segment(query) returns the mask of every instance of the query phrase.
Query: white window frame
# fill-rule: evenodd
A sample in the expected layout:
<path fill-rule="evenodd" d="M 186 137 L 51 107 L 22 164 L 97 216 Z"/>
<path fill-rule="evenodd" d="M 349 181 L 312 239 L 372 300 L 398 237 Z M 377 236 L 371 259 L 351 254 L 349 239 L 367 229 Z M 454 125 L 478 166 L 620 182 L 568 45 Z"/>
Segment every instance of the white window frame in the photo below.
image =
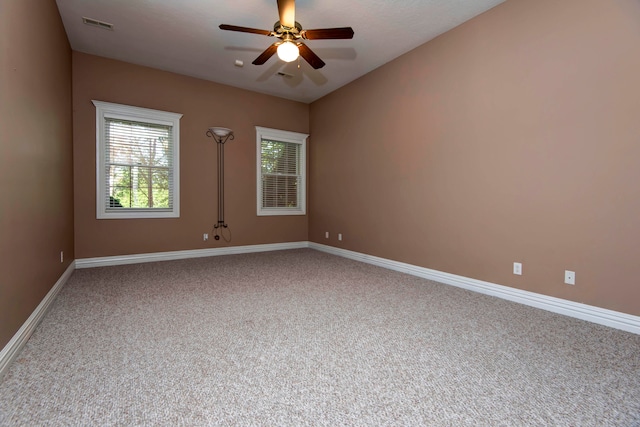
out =
<path fill-rule="evenodd" d="M 306 215 L 306 183 L 307 179 L 306 174 L 306 147 L 307 139 L 309 135 L 300 133 L 256 126 L 257 188 L 257 216 L 294 215 Z M 298 206 L 290 208 L 265 208 L 262 204 L 263 193 L 262 184 L 262 160 L 261 151 L 263 139 L 281 142 L 299 144 L 300 148 L 299 170 L 301 178 L 298 184 Z"/>
<path fill-rule="evenodd" d="M 176 218 L 180 216 L 180 204 L 179 167 L 180 163 L 179 154 L 179 142 L 180 130 L 179 125 L 182 114 L 93 100 L 92 101 L 96 108 L 96 210 L 98 219 L 167 218 Z M 107 210 L 105 199 L 107 181 L 105 167 L 106 161 L 105 118 L 114 118 L 168 126 L 172 127 L 173 148 L 172 152 L 173 168 L 171 187 L 173 191 L 173 207 L 168 209 L 150 208 L 123 208 L 117 211 Z"/>

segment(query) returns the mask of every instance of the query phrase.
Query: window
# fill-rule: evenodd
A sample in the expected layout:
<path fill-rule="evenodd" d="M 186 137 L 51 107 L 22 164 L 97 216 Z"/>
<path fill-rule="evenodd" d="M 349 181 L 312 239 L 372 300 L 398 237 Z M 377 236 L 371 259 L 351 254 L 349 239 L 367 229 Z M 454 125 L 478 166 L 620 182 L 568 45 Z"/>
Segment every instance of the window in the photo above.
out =
<path fill-rule="evenodd" d="M 304 215 L 306 211 L 306 142 L 308 135 L 304 134 L 260 127 L 256 127 L 257 139 L 257 214 L 262 216 L 267 215 Z"/>
<path fill-rule="evenodd" d="M 97 219 L 115 218 L 156 218 L 179 217 L 179 126 L 180 114 L 103 102 L 93 100 L 96 107 L 96 155 L 97 187 Z"/>

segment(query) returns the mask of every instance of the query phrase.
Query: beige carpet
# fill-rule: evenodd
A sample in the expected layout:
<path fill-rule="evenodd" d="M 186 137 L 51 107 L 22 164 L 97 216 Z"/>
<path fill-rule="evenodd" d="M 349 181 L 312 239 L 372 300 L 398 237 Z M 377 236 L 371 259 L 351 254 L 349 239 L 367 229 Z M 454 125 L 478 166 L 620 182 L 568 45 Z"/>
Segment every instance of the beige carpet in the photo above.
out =
<path fill-rule="evenodd" d="M 75 272 L 24 349 L 0 383 L 0 426 L 254 425 L 259 426 L 293 425 L 560 426 L 640 426 L 640 336 L 577 320 L 307 249 L 89 269 Z"/>

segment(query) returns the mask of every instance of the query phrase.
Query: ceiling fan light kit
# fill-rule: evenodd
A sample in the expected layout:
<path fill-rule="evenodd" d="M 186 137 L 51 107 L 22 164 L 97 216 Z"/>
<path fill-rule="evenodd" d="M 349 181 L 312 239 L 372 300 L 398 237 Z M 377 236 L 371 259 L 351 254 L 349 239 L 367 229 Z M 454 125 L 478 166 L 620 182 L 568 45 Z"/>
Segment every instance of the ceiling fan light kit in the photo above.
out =
<path fill-rule="evenodd" d="M 354 34 L 353 28 L 349 27 L 303 30 L 302 26 L 295 19 L 295 0 L 277 0 L 280 20 L 275 23 L 273 31 L 223 24 L 218 27 L 223 30 L 249 33 L 275 37 L 282 40 L 271 45 L 251 63 L 255 65 L 262 65 L 276 53 L 280 59 L 286 62 L 291 62 L 301 56 L 315 69 L 322 68 L 325 64 L 309 47 L 300 40 L 338 39 L 352 39 Z"/>
<path fill-rule="evenodd" d="M 286 62 L 291 62 L 297 59 L 299 55 L 299 49 L 297 45 L 290 41 L 285 41 L 278 46 L 277 51 L 278 57 L 282 60 Z"/>

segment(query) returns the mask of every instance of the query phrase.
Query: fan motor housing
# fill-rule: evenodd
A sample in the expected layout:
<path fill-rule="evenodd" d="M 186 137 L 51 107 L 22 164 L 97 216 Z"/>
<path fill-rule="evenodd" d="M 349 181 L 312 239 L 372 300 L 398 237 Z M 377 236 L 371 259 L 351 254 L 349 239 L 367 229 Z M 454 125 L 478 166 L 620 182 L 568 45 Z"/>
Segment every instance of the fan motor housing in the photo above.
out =
<path fill-rule="evenodd" d="M 282 36 L 285 34 L 290 34 L 297 38 L 301 38 L 300 32 L 302 31 L 302 27 L 300 23 L 296 21 L 294 28 L 283 26 L 279 20 L 274 25 L 274 31 L 278 37 Z"/>

